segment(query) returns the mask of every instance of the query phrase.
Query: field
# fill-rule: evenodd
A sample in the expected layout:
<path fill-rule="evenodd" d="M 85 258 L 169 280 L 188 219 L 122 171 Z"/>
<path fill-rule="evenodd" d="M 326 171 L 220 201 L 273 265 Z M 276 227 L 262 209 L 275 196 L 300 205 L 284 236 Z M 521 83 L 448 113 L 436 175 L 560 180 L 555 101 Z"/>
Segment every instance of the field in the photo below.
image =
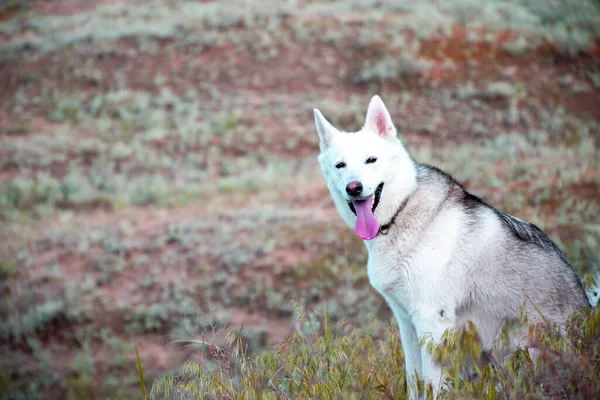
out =
<path fill-rule="evenodd" d="M 315 106 L 338 128 L 349 131 L 361 128 L 371 95 L 380 94 L 389 109 L 405 146 L 419 162 L 433 164 L 452 174 L 472 192 L 498 208 L 540 226 L 560 246 L 581 276 L 600 270 L 600 5 L 586 0 L 486 1 L 314 1 L 54 0 L 12 0 L 0 4 L 0 355 L 0 397 L 8 399 L 52 399 L 137 398 L 141 396 L 134 344 L 136 340 L 148 392 L 156 381 L 153 394 L 184 381 L 178 375 L 191 376 L 195 361 L 222 375 L 225 349 L 242 340 L 246 351 L 267 358 L 273 348 L 299 348 L 290 332 L 311 336 L 317 349 L 336 333 L 339 358 L 360 362 L 360 356 L 349 357 L 343 345 L 361 347 L 387 374 L 364 370 L 364 397 L 397 398 L 401 395 L 402 357 L 390 310 L 367 282 L 365 245 L 338 217 L 317 164 L 318 140 L 311 111 Z M 273 397 L 294 396 L 274 384 Z M 385 358 L 385 347 L 398 357 Z"/>

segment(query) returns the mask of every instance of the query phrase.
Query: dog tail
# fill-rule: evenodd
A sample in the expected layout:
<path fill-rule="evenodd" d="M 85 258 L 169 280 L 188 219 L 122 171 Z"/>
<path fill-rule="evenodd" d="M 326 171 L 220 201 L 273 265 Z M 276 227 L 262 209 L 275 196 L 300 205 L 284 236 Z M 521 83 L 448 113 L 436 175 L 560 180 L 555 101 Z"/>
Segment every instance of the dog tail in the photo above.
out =
<path fill-rule="evenodd" d="M 600 293 L 600 272 L 597 272 L 593 277 L 591 283 L 586 291 L 586 293 L 589 302 L 592 307 L 596 307 L 599 305 Z"/>

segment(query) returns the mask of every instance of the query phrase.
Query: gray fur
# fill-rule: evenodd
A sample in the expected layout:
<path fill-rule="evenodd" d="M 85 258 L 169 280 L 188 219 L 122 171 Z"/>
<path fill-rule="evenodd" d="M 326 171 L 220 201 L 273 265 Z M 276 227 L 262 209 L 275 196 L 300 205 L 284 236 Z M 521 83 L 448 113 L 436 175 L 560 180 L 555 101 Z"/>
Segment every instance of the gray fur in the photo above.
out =
<path fill-rule="evenodd" d="M 470 313 L 481 314 L 480 326 L 486 318 L 485 314 L 494 315 L 502 322 L 516 317 L 523 304 L 527 302 L 528 317 L 535 323 L 541 320 L 538 310 L 551 321 L 561 323 L 575 310 L 582 310 L 589 306 L 588 299 L 578 277 L 564 255 L 550 238 L 535 225 L 497 210 L 470 193 L 449 175 L 435 168 L 424 165 L 418 165 L 417 181 L 419 185 L 417 193 L 433 187 L 446 192 L 446 197 L 435 209 L 446 207 L 462 207 L 466 212 L 470 228 L 465 233 L 464 240 L 471 238 L 475 241 L 481 227 L 478 222 L 484 214 L 494 214 L 502 224 L 504 234 L 498 238 L 495 247 L 489 249 L 471 262 L 478 262 L 480 267 L 475 269 L 481 276 L 472 295 L 460 311 L 462 317 Z M 489 286 L 489 290 L 480 290 L 484 286 Z"/>

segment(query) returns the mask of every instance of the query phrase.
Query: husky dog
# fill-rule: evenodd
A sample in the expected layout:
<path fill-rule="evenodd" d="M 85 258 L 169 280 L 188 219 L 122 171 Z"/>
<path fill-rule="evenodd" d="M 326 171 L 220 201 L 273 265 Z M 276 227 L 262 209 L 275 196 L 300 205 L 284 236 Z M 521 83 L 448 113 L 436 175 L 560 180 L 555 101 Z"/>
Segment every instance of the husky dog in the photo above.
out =
<path fill-rule="evenodd" d="M 446 329 L 463 327 L 470 321 L 477 327 L 483 350 L 490 351 L 507 322 L 517 319 L 524 305 L 530 323 L 542 322 L 541 314 L 549 321 L 561 324 L 576 310 L 584 310 L 591 305 L 578 277 L 560 250 L 537 226 L 497 210 L 469 192 L 449 175 L 434 167 L 417 163 L 406 150 L 399 139 L 389 113 L 379 96 L 374 96 L 369 104 L 364 127 L 356 133 L 342 132 L 333 127 L 318 110 L 314 110 L 316 127 L 320 140 L 320 154 L 318 160 L 335 204 L 343 220 L 364 240 L 368 253 L 368 275 L 371 285 L 384 297 L 398 321 L 406 363 L 406 373 L 410 399 L 418 397 L 417 378 L 419 374 L 437 392 L 442 382 L 442 370 L 418 340 L 425 337 L 438 344 Z"/>

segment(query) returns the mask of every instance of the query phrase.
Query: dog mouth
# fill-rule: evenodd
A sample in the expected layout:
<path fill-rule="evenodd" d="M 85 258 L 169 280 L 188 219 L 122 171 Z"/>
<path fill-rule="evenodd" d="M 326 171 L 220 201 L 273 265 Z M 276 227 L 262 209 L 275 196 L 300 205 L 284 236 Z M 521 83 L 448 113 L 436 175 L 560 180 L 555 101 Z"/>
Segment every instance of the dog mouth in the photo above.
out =
<path fill-rule="evenodd" d="M 373 214 L 378 205 L 379 204 L 382 191 L 384 184 L 382 181 L 377 187 L 374 193 L 374 197 L 373 204 L 371 208 L 371 211 Z M 355 217 L 357 215 L 355 207 L 353 203 L 354 202 L 348 202 L 349 209 L 354 213 Z M 359 200 L 366 200 L 369 198 L 365 198 L 363 199 L 356 199 Z"/>

